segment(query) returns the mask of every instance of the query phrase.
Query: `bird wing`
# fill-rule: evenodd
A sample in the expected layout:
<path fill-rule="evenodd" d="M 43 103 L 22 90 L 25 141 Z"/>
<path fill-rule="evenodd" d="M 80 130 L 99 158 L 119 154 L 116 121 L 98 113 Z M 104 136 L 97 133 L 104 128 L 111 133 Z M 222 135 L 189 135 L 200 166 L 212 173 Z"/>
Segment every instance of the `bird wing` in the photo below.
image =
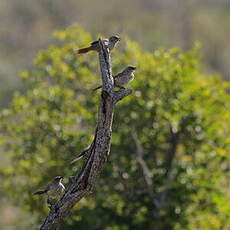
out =
<path fill-rule="evenodd" d="M 97 40 L 93 42 L 92 41 L 91 45 L 95 45 L 100 41 L 98 40 Z M 106 38 L 104 39 L 100 39 L 104 42 L 108 42 L 110 40 Z"/>
<path fill-rule="evenodd" d="M 118 78 L 121 74 L 122 76 L 122 73 L 118 73 L 117 75 L 113 76 L 114 79 Z"/>
<path fill-rule="evenodd" d="M 92 45 L 96 45 L 98 42 L 98 40 L 94 41 L 90 44 Z"/>

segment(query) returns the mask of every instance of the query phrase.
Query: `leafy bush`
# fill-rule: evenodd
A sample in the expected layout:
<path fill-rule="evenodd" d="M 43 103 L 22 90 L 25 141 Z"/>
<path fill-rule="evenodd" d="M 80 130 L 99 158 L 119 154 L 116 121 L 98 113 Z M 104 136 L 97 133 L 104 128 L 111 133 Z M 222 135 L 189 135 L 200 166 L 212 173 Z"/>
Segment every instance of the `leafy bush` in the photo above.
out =
<path fill-rule="evenodd" d="M 218 76 L 205 76 L 200 69 L 199 45 L 195 45 L 190 51 L 184 52 L 177 48 L 167 50 L 159 49 L 150 52 L 144 50 L 136 43 L 127 38 L 122 40 L 118 50 L 113 50 L 113 72 L 116 73 L 129 64 L 137 65 L 136 77 L 129 87 L 134 88 L 134 93 L 116 106 L 113 131 L 113 142 L 110 157 L 102 176 L 98 181 L 98 185 L 93 195 L 84 199 L 74 208 L 72 216 L 62 228 L 71 229 L 75 228 L 116 230 L 137 229 L 222 229 L 229 225 L 229 216 L 230 210 L 227 204 L 227 178 L 229 171 L 227 166 L 229 143 L 229 124 L 230 120 L 229 105 L 230 98 L 226 91 L 229 84 L 220 80 Z M 73 166 L 69 163 L 78 153 L 92 141 L 97 117 L 97 104 L 100 92 L 93 93 L 91 89 L 101 83 L 96 53 L 84 55 L 74 55 L 73 49 L 89 44 L 93 38 L 80 27 L 75 26 L 63 31 L 56 31 L 57 43 L 38 53 L 33 71 L 21 73 L 28 90 L 24 94 L 15 94 L 10 108 L 1 112 L 1 141 L 8 163 L 2 165 L 1 174 L 6 195 L 26 209 L 35 212 L 41 220 L 47 211 L 47 207 L 40 197 L 35 197 L 31 194 L 39 187 L 44 186 L 55 175 L 74 175 L 82 163 L 80 162 Z M 137 147 L 143 151 L 142 159 L 148 170 L 148 178 L 143 172 Z"/>

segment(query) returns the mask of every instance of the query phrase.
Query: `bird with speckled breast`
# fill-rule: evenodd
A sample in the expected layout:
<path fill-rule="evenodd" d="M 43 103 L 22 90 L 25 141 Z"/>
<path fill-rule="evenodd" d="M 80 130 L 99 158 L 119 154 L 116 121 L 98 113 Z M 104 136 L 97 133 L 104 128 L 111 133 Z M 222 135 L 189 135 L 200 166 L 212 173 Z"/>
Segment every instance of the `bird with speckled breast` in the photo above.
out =
<path fill-rule="evenodd" d="M 127 84 L 131 82 L 134 78 L 134 72 L 136 69 L 136 67 L 134 66 L 129 66 L 124 69 L 124 70 L 113 77 L 114 81 L 114 87 L 121 88 L 121 89 L 123 88 L 124 89 Z M 103 87 L 101 86 L 103 85 L 99 86 L 93 89 L 93 91 L 97 90 Z"/>
<path fill-rule="evenodd" d="M 77 54 L 82 54 L 86 53 L 90 51 L 95 51 L 99 52 L 99 40 L 95 40 L 97 41 L 92 42 L 90 46 L 88 47 L 79 49 L 74 52 Z M 109 38 L 102 39 L 102 42 L 104 42 L 104 44 L 108 47 L 110 51 L 114 48 L 118 41 L 120 41 L 120 37 L 116 36 L 112 36 Z"/>

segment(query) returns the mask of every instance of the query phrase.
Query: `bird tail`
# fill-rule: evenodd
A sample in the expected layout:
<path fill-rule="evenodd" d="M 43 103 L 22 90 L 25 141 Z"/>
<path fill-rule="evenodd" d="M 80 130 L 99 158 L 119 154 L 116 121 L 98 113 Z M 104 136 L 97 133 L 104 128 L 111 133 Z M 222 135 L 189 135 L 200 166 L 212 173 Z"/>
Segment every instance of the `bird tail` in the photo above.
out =
<path fill-rule="evenodd" d="M 103 85 L 101 85 L 93 89 L 91 90 L 94 91 L 95 91 L 103 87 L 101 86 Z"/>
<path fill-rule="evenodd" d="M 78 157 L 71 161 L 71 164 L 73 164 L 82 158 L 83 156 L 81 153 Z"/>
<path fill-rule="evenodd" d="M 86 147 L 75 159 L 71 161 L 71 164 L 73 164 L 79 160 L 84 156 L 88 154 L 89 149 L 90 151 L 91 145 L 90 145 Z"/>
<path fill-rule="evenodd" d="M 40 190 L 42 191 L 38 191 L 32 194 L 36 195 L 40 195 L 45 193 L 49 190 Z"/>
<path fill-rule="evenodd" d="M 86 53 L 92 50 L 92 47 L 90 46 L 85 48 L 79 49 L 74 53 L 78 54 L 81 54 Z"/>

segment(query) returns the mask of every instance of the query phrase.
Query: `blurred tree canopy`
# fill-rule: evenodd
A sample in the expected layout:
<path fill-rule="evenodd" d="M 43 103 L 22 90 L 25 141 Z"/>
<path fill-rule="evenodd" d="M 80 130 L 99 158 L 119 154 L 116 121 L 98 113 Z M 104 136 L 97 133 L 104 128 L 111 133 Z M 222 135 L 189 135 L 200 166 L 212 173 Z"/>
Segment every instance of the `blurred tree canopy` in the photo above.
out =
<path fill-rule="evenodd" d="M 220 73 L 224 78 L 229 80 L 230 72 L 229 60 L 230 58 L 230 46 L 229 42 L 230 32 L 230 0 L 188 0 L 110 0 L 108 5 L 106 0 L 98 0 L 94 3 L 90 0 L 38 0 L 34 1 L 28 0 L 0 0 L 0 80 L 2 83 L 0 86 L 0 107 L 7 107 L 15 90 L 24 89 L 23 85 L 19 80 L 17 74 L 23 69 L 27 69 L 31 68 L 31 60 L 40 49 L 45 47 L 53 41 L 49 32 L 58 29 L 62 29 L 76 22 L 82 25 L 95 36 L 99 33 L 109 36 L 111 34 L 117 33 L 123 36 L 128 34 L 145 49 L 152 50 L 157 46 L 170 47 L 178 46 L 184 49 L 190 49 L 194 41 L 199 40 L 202 44 L 202 52 L 205 57 L 203 63 L 207 71 Z"/>
<path fill-rule="evenodd" d="M 201 72 L 199 44 L 195 44 L 193 48 L 186 52 L 178 48 L 167 49 L 157 49 L 152 53 L 143 50 L 137 43 L 125 37 L 119 49 L 112 52 L 114 74 L 130 64 L 137 65 L 136 77 L 129 87 L 134 89 L 133 94 L 121 102 L 116 108 L 114 121 L 111 154 L 102 175 L 98 180 L 98 185 L 92 195 L 82 200 L 74 209 L 70 217 L 61 229 L 93 229 L 97 230 L 160 229 L 191 230 L 195 229 L 210 230 L 228 229 L 230 225 L 229 218 L 230 208 L 227 204 L 229 194 L 227 192 L 229 169 L 229 156 L 228 151 L 230 146 L 229 131 L 230 116 L 229 107 L 230 96 L 226 93 L 229 83 L 222 81 L 216 76 L 206 76 Z M 51 178 L 57 175 L 75 175 L 83 161 L 71 166 L 70 161 L 85 147 L 92 141 L 97 115 L 97 104 L 100 92 L 93 93 L 91 89 L 100 83 L 96 53 L 75 56 L 73 49 L 89 44 L 92 36 L 76 25 L 65 30 L 53 33 L 58 40 L 57 44 L 39 52 L 34 62 L 35 66 L 31 71 L 22 72 L 21 76 L 27 88 L 26 92 L 15 94 L 10 107 L 1 111 L 1 146 L 4 150 L 6 163 L 1 163 L 2 193 L 23 208 L 37 217 L 38 224 L 48 211 L 44 198 L 31 196 L 35 190 L 46 185 Z M 33 229 L 37 229 L 36 223 Z"/>

